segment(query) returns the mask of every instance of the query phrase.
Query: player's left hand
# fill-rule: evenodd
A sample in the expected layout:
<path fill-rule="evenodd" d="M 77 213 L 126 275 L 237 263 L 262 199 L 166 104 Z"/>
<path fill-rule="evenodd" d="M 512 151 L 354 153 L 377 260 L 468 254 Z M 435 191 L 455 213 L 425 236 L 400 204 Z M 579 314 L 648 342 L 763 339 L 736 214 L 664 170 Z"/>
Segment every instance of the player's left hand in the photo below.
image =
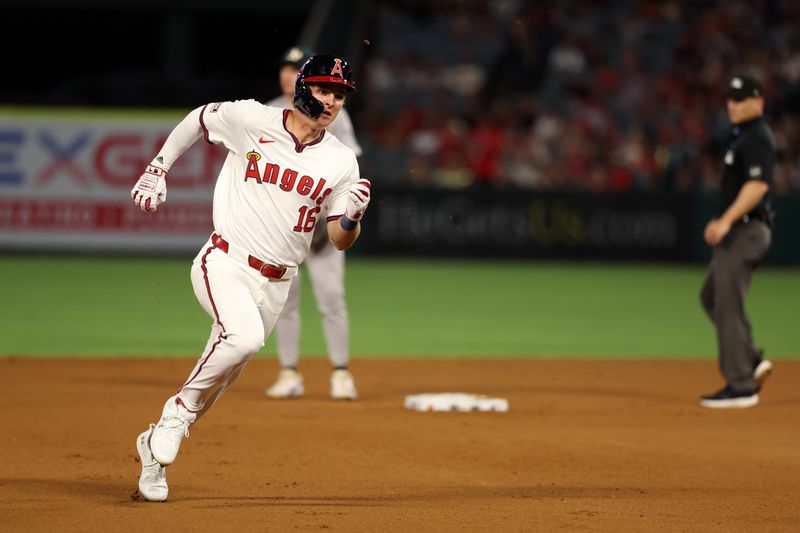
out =
<path fill-rule="evenodd" d="M 360 179 L 349 187 L 349 202 L 345 210 L 345 216 L 352 221 L 358 221 L 362 218 L 370 200 L 370 192 L 371 184 L 369 180 L 365 179 Z"/>
<path fill-rule="evenodd" d="M 167 171 L 160 167 L 151 163 L 145 170 L 131 191 L 131 197 L 136 205 L 143 211 L 148 212 L 153 212 L 157 211 L 158 205 L 166 202 L 167 190 L 165 177 Z"/>
<path fill-rule="evenodd" d="M 721 219 L 713 219 L 706 225 L 704 232 L 704 238 L 708 245 L 714 246 L 720 243 L 730 231 L 731 224 Z"/>

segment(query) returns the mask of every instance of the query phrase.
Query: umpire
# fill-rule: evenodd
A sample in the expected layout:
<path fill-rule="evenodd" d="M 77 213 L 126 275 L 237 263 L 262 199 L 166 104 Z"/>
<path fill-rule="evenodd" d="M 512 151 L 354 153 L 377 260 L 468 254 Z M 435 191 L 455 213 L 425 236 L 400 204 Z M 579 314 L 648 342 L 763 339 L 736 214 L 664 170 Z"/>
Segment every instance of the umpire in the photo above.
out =
<path fill-rule="evenodd" d="M 770 246 L 773 216 L 769 195 L 776 159 L 776 144 L 771 130 L 763 118 L 764 109 L 763 86 L 752 76 L 734 76 L 730 81 L 727 96 L 727 109 L 732 128 L 730 143 L 725 155 L 721 186 L 721 214 L 706 225 L 703 238 L 712 248 L 712 256 L 701 291 L 701 303 L 716 328 L 720 370 L 727 384 L 719 392 L 699 398 L 702 406 L 714 408 L 743 408 L 757 405 L 762 384 L 772 370 L 772 365 L 754 345 L 750 325 L 744 305 L 752 274 L 767 253 Z"/>

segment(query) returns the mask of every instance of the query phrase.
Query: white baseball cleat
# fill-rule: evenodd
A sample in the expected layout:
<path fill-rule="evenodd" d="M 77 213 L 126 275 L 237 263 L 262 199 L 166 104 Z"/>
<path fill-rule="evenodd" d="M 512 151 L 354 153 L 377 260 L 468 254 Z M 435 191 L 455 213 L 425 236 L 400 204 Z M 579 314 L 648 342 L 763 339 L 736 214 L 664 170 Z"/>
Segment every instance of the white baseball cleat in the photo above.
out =
<path fill-rule="evenodd" d="M 167 400 L 163 410 L 161 418 L 154 428 L 150 441 L 150 445 L 154 458 L 162 465 L 166 466 L 173 463 L 179 450 L 182 439 L 189 436 L 189 427 L 196 419 L 196 414 L 188 411 L 179 401 L 176 395 Z"/>
<path fill-rule="evenodd" d="M 286 368 L 280 370 L 278 377 L 275 383 L 264 392 L 269 397 L 275 399 L 298 398 L 304 394 L 303 377 L 296 369 Z"/>
<path fill-rule="evenodd" d="M 355 400 L 357 397 L 357 392 L 352 374 L 346 369 L 338 369 L 333 371 L 331 378 L 331 385 L 330 394 L 333 399 L 340 400 Z"/>
<path fill-rule="evenodd" d="M 149 442 L 155 426 L 152 423 L 147 430 L 138 436 L 136 445 L 140 460 L 142 469 L 138 485 L 139 491 L 146 500 L 160 502 L 166 500 L 168 495 L 168 487 L 166 479 L 166 468 L 154 459 Z"/>
<path fill-rule="evenodd" d="M 754 370 L 754 380 L 756 381 L 757 387 L 760 391 L 768 377 L 771 375 L 773 368 L 772 361 L 765 359 L 759 361 Z"/>
<path fill-rule="evenodd" d="M 700 404 L 705 407 L 722 409 L 735 408 L 748 408 L 756 406 L 759 402 L 759 396 L 757 391 L 736 391 L 728 385 L 714 394 L 705 395 L 700 397 Z"/>

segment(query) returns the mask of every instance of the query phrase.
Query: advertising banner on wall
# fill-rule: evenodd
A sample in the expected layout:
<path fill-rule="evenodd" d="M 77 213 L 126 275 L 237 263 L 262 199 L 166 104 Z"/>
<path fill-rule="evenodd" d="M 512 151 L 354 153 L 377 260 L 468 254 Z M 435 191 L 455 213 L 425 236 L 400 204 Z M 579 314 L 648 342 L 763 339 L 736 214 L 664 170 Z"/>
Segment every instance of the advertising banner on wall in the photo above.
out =
<path fill-rule="evenodd" d="M 112 113 L 69 111 L 49 113 L 45 110 L 26 112 L 0 110 L 0 250 L 117 251 L 169 251 L 182 252 L 198 250 L 212 230 L 211 216 L 212 194 L 217 174 L 226 154 L 225 150 L 200 140 L 177 161 L 170 171 L 167 204 L 156 213 L 146 214 L 134 206 L 128 194 L 147 164 L 155 155 L 172 129 L 183 118 L 181 113 L 151 114 L 129 111 Z"/>
<path fill-rule="evenodd" d="M 687 260 L 692 258 L 693 204 L 691 196 L 628 194 L 562 194 L 510 189 L 447 191 L 375 187 L 360 246 L 373 252 L 441 256 L 499 257 L 612 258 Z"/>

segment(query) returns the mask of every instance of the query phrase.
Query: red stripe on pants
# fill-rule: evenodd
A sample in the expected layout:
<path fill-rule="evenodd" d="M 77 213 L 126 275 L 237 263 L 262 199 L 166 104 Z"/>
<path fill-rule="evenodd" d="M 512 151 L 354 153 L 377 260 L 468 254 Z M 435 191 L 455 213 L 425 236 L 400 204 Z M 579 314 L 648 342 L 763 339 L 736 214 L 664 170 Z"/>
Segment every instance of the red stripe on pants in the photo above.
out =
<path fill-rule="evenodd" d="M 204 366 L 214 352 L 216 347 L 221 343 L 225 330 L 224 326 L 221 322 L 212 294 L 208 276 L 208 272 L 206 264 L 206 260 L 208 256 L 216 247 L 216 245 L 211 245 L 201 259 L 201 265 L 204 275 L 204 279 L 208 294 L 215 317 L 216 322 L 222 327 L 222 331 L 217 337 L 217 339 L 200 365 L 194 375 L 189 378 L 179 389 L 178 392 L 179 392 L 196 378 L 202 370 Z"/>

